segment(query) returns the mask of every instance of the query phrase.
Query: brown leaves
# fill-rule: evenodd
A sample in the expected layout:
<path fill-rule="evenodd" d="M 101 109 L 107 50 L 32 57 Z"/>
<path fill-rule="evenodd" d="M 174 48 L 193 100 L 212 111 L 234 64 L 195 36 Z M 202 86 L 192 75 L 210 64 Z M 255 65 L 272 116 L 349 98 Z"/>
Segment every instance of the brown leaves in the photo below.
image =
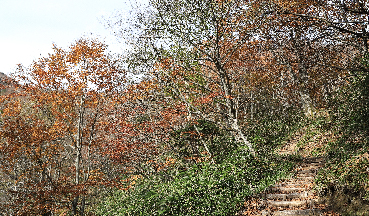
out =
<path fill-rule="evenodd" d="M 79 195 L 85 196 L 87 188 L 104 179 L 104 173 L 99 170 L 99 157 L 104 156 L 100 153 L 102 130 L 98 127 L 106 121 L 102 118 L 103 105 L 110 102 L 112 95 L 117 93 L 119 87 L 116 83 L 124 84 L 125 75 L 106 54 L 106 45 L 94 40 L 79 39 L 68 49 L 59 48 L 54 45 L 54 53 L 33 63 L 29 68 L 20 67 L 16 78 L 21 84 L 17 93 L 1 96 L 1 105 L 3 109 L 1 116 L 2 123 L 0 129 L 0 153 L 2 157 L 1 170 L 9 185 L 18 189 L 13 190 L 8 203 L 11 207 L 8 212 L 17 211 L 21 214 L 42 214 L 50 211 L 54 212 L 60 209 L 68 208 L 70 201 Z M 75 176 L 79 176 L 78 181 Z"/>

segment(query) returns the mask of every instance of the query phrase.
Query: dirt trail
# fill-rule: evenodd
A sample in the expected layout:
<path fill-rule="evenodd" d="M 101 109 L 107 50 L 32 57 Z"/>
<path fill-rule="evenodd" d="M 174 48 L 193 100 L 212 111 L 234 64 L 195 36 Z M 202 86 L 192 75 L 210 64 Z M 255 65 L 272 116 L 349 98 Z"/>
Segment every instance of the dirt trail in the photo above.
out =
<path fill-rule="evenodd" d="M 324 158 L 320 157 L 313 157 L 309 158 L 304 158 L 303 163 L 297 167 L 295 174 L 292 178 L 279 183 L 269 188 L 269 189 L 264 195 L 262 202 L 264 203 L 265 209 L 260 212 L 259 215 L 271 215 L 275 216 L 294 215 L 321 215 L 323 212 L 321 206 L 319 206 L 319 197 L 312 191 L 315 176 L 319 168 L 321 168 L 324 164 Z"/>
<path fill-rule="evenodd" d="M 293 176 L 272 186 L 263 194 L 260 197 L 251 199 L 245 202 L 244 208 L 240 211 L 238 215 L 249 215 L 272 216 L 286 216 L 315 215 L 327 215 L 335 216 L 340 215 L 327 210 L 327 206 L 321 202 L 320 203 L 319 197 L 313 189 L 315 177 L 319 169 L 323 167 L 325 163 L 325 159 L 322 157 L 304 157 L 301 163 L 295 168 Z M 291 140 L 283 148 L 279 150 L 279 154 L 287 155 L 294 154 L 298 143 L 301 136 L 296 136 L 295 139 Z"/>

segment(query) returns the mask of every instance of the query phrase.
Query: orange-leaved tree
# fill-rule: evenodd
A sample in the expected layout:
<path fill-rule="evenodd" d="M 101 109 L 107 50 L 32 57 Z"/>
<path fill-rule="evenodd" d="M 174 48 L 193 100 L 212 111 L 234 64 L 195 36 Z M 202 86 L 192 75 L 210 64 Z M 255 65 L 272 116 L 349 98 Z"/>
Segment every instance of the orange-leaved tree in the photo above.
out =
<path fill-rule="evenodd" d="M 170 135 L 172 131 L 179 128 L 186 123 L 186 110 L 184 105 L 175 101 L 165 96 L 159 85 L 156 82 L 154 78 L 150 80 L 142 80 L 140 83 L 128 86 L 119 96 L 115 104 L 109 110 L 109 114 L 107 118 L 109 122 L 106 126 L 109 136 L 105 139 L 109 141 L 104 145 L 105 153 L 110 158 L 119 166 L 119 174 L 128 178 L 132 175 L 144 177 L 162 170 L 167 167 L 169 161 L 173 161 L 168 153 L 173 150 L 170 140 Z"/>
<path fill-rule="evenodd" d="M 103 107 L 114 101 L 111 98 L 124 87 L 125 75 L 119 68 L 117 63 L 108 55 L 106 45 L 96 40 L 88 39 L 79 39 L 67 49 L 58 48 L 54 44 L 53 53 L 46 57 L 34 62 L 28 69 L 21 66 L 13 76 L 19 84 L 16 92 L 1 97 L 1 104 L 2 108 L 0 134 L 1 138 L 0 149 L 1 159 L 1 170 L 8 183 L 8 201 L 2 207 L 8 208 L 7 212 L 18 215 L 43 214 L 70 209 L 75 214 L 84 215 L 87 195 L 91 192 L 88 187 L 98 183 L 103 176 L 103 171 L 100 166 L 101 160 L 101 148 L 104 132 L 99 129 L 106 126 Z"/>
<path fill-rule="evenodd" d="M 360 71 L 364 67 L 354 60 L 357 59 L 368 51 L 368 45 L 369 35 L 367 31 L 368 23 L 367 15 L 368 13 L 368 3 L 362 0 L 354 1 L 336 1 L 284 0 L 267 0 L 262 2 L 261 7 L 269 21 L 263 30 L 263 35 L 269 42 L 269 50 L 272 52 L 275 59 L 281 73 L 288 74 L 284 80 L 288 80 L 294 87 L 300 99 L 304 112 L 308 116 L 313 116 L 315 108 L 319 108 L 324 107 L 325 103 L 324 99 L 335 89 L 340 85 L 346 81 L 348 77 L 352 75 L 350 71 Z"/>

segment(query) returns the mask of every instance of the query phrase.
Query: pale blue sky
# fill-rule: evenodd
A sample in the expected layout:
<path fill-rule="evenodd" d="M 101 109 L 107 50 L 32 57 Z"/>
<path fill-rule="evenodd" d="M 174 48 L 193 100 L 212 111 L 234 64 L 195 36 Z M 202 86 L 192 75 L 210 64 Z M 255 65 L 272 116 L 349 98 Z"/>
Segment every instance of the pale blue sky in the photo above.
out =
<path fill-rule="evenodd" d="M 104 24 L 103 17 L 109 17 L 120 11 L 128 11 L 131 4 L 123 0 L 0 0 L 0 72 L 9 73 L 14 71 L 18 63 L 28 66 L 35 60 L 40 57 L 45 56 L 50 52 L 53 43 L 60 47 L 67 47 L 74 41 L 80 37 L 93 34 L 94 37 L 98 37 L 105 41 L 113 52 L 119 52 L 120 45 L 116 40 L 109 30 L 105 29 Z"/>

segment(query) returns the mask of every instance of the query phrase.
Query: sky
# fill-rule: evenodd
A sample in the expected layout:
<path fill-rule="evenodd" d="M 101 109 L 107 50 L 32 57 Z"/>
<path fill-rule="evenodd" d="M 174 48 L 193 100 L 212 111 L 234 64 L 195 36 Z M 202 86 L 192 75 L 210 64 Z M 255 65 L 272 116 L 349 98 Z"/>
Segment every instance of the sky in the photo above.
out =
<path fill-rule="evenodd" d="M 120 52 L 122 45 L 112 33 L 112 31 L 105 28 L 106 19 L 113 16 L 118 13 L 126 15 L 131 8 L 131 3 L 121 0 L 0 0 L 0 72 L 7 74 L 14 72 L 18 64 L 28 66 L 35 60 L 41 57 L 46 57 L 48 53 L 52 52 L 52 47 L 54 43 L 59 47 L 66 48 L 79 38 L 87 36 L 100 39 L 109 45 L 109 49 L 113 52 Z"/>

